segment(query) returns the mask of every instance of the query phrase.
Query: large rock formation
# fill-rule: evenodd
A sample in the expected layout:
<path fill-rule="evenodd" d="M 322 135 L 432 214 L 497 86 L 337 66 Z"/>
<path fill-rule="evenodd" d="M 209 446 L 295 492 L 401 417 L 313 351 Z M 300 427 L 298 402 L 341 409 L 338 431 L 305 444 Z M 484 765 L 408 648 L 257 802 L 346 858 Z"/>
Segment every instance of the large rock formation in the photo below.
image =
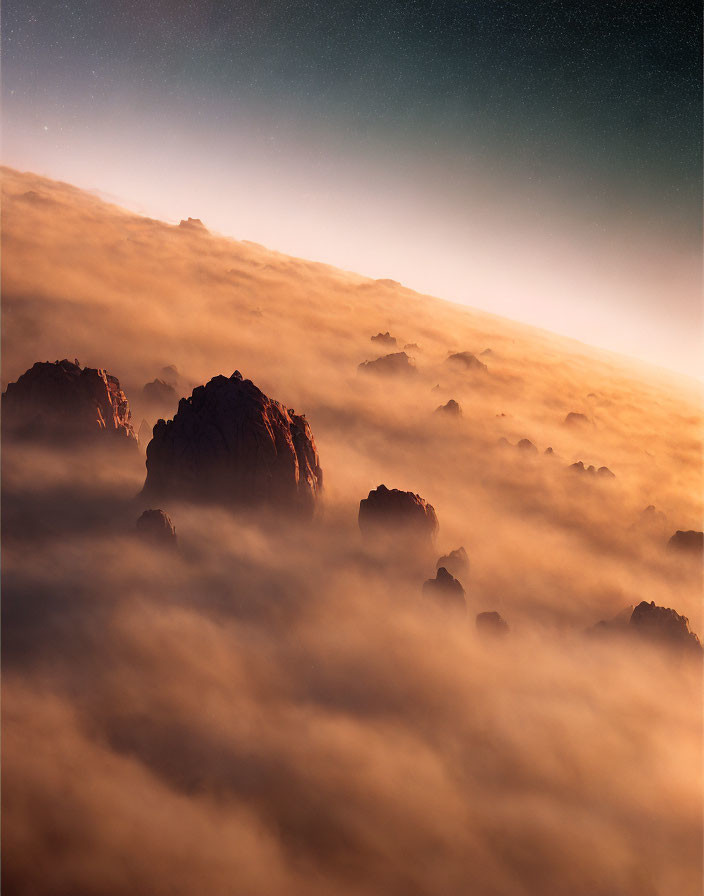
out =
<path fill-rule="evenodd" d="M 658 606 L 653 602 L 643 601 L 634 608 L 630 621 L 630 626 L 633 631 L 642 636 L 658 643 L 692 654 L 701 655 L 702 648 L 698 636 L 689 629 L 689 620 L 672 609 Z"/>
<path fill-rule="evenodd" d="M 359 372 L 367 374 L 373 374 L 385 376 L 406 375 L 413 375 L 417 373 L 417 369 L 409 357 L 405 352 L 398 352 L 375 359 L 375 360 L 363 362 L 357 367 Z"/>
<path fill-rule="evenodd" d="M 458 367 L 462 367 L 466 369 L 487 372 L 488 370 L 487 366 L 482 362 L 473 354 L 467 351 L 464 351 L 448 355 L 446 362 Z"/>
<path fill-rule="evenodd" d="M 677 530 L 673 536 L 669 539 L 668 546 L 672 549 L 688 552 L 701 554 L 704 549 L 704 533 L 700 531 L 689 530 L 685 531 L 681 530 Z"/>
<path fill-rule="evenodd" d="M 423 586 L 423 596 L 440 608 L 466 613 L 465 593 L 461 583 L 450 574 L 446 568 L 440 567 L 437 571 L 436 578 L 426 580 Z"/>
<path fill-rule="evenodd" d="M 26 437 L 71 440 L 111 436 L 128 444 L 136 444 L 137 440 L 131 422 L 129 403 L 117 379 L 102 369 L 82 368 L 77 360 L 73 362 L 66 359 L 55 362 L 37 362 L 15 382 L 9 384 L 2 398 L 3 424 L 7 432 Z"/>
<path fill-rule="evenodd" d="M 176 547 L 177 539 L 175 528 L 169 516 L 162 509 L 148 509 L 143 512 L 136 524 L 136 529 L 139 535 L 146 541 L 159 545 L 170 547 Z"/>
<path fill-rule="evenodd" d="M 436 571 L 443 567 L 455 577 L 461 580 L 466 581 L 469 575 L 470 565 L 468 556 L 465 548 L 461 546 L 448 554 L 442 556 L 437 560 L 436 567 Z"/>
<path fill-rule="evenodd" d="M 191 396 L 180 400 L 177 413 L 172 421 L 159 420 L 153 430 L 153 437 L 147 448 L 147 475 L 143 494 L 151 498 L 174 497 L 218 503 L 228 506 L 253 506 L 288 507 L 311 513 L 322 488 L 322 472 L 312 432 L 305 417 L 269 398 L 236 370 L 230 378 L 221 375 L 194 389 Z"/>
<path fill-rule="evenodd" d="M 434 508 L 418 495 L 411 492 L 388 488 L 382 484 L 377 489 L 370 491 L 368 497 L 360 501 L 358 521 L 362 534 L 374 537 L 381 535 L 411 537 L 430 544 L 438 529 L 438 521 Z"/>

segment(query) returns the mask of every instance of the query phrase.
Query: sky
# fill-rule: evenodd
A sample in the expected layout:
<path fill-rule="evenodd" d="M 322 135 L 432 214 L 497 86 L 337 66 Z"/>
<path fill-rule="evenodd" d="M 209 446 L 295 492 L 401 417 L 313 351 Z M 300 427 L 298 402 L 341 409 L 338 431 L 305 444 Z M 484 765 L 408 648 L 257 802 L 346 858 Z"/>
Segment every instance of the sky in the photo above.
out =
<path fill-rule="evenodd" d="M 142 213 L 169 220 L 198 216 L 214 231 L 375 277 L 390 277 L 416 289 L 523 321 L 694 376 L 704 375 L 701 278 L 702 126 L 701 3 L 666 0 L 539 0 L 444 0 L 343 0 L 249 0 L 245 2 L 5 0 L 2 19 L 3 81 L 2 159 L 5 164 L 69 181 Z"/>

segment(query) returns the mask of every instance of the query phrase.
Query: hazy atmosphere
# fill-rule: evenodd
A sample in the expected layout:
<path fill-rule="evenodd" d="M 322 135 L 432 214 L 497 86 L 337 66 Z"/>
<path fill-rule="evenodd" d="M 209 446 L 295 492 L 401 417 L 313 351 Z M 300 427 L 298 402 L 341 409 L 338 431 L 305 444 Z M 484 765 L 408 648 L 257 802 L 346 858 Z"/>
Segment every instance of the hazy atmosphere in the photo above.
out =
<path fill-rule="evenodd" d="M 263 2 L 51 3 L 33 1 L 3 5 L 3 162 L 99 191 L 125 206 L 174 223 L 191 214 L 218 232 L 375 277 L 392 277 L 415 289 L 508 316 L 692 375 L 701 376 L 701 6 L 691 2 L 548 1 L 530 5 L 500 0 L 374 3 L 267 0 Z"/>
<path fill-rule="evenodd" d="M 704 827 L 702 670 L 704 509 L 701 266 L 701 8 L 686 3 L 323 2 L 12 2 L 3 6 L 2 281 L 2 890 L 11 896 L 702 896 Z"/>

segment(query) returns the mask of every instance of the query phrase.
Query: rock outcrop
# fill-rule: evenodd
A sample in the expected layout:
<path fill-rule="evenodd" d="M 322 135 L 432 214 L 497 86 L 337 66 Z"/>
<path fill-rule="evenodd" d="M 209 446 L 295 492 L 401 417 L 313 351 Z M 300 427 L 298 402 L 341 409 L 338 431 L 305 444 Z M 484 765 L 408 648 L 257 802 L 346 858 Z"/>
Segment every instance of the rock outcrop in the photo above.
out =
<path fill-rule="evenodd" d="M 466 581 L 469 575 L 470 567 L 469 559 L 465 548 L 461 546 L 448 554 L 442 556 L 437 560 L 436 567 L 436 571 L 443 567 L 453 576 L 457 578 L 461 581 Z"/>
<path fill-rule="evenodd" d="M 181 398 L 174 420 L 157 422 L 147 449 L 147 476 L 143 493 L 148 498 L 171 497 L 210 502 L 234 507 L 256 505 L 297 509 L 310 514 L 322 489 L 322 472 L 313 436 L 306 418 L 267 396 L 236 370 L 232 377 L 216 376 L 205 385 L 197 387 L 189 398 Z"/>
<path fill-rule="evenodd" d="M 579 461 L 570 465 L 569 469 L 578 473 L 583 473 L 591 475 L 597 475 L 603 478 L 615 478 L 615 474 L 607 467 L 603 466 L 597 469 L 594 465 L 585 466 L 585 464 L 581 461 Z"/>
<path fill-rule="evenodd" d="M 466 351 L 457 353 L 450 354 L 445 362 L 458 367 L 462 367 L 466 369 L 484 372 L 488 371 L 488 367 L 470 352 Z"/>
<path fill-rule="evenodd" d="M 390 489 L 382 484 L 368 493 L 368 497 L 360 501 L 358 520 L 360 531 L 366 536 L 377 537 L 381 535 L 408 537 L 430 544 L 438 529 L 438 521 L 434 508 L 421 497 L 409 491 Z"/>
<path fill-rule="evenodd" d="M 457 401 L 451 398 L 446 404 L 438 407 L 435 412 L 440 414 L 454 417 L 458 417 L 462 416 L 462 411 L 461 407 Z"/>
<path fill-rule="evenodd" d="M 589 418 L 585 414 L 576 412 L 569 412 L 563 421 L 565 425 L 577 427 L 590 423 Z"/>
<path fill-rule="evenodd" d="M 186 219 L 180 221 L 179 226 L 182 229 L 197 231 L 208 233 L 207 229 L 201 219 L 189 217 Z"/>
<path fill-rule="evenodd" d="M 437 571 L 435 579 L 427 579 L 423 585 L 423 596 L 438 606 L 444 609 L 466 613 L 465 592 L 460 582 L 451 575 L 445 567 L 440 567 Z"/>
<path fill-rule="evenodd" d="M 379 344 L 390 347 L 396 347 L 397 341 L 395 337 L 391 336 L 388 331 L 384 333 L 379 332 L 377 335 L 371 337 L 371 341 Z"/>
<path fill-rule="evenodd" d="M 536 447 L 529 439 L 523 438 L 517 443 L 516 447 L 521 451 L 525 453 L 532 454 L 537 454 L 538 449 Z"/>
<path fill-rule="evenodd" d="M 387 355 L 371 361 L 362 362 L 358 367 L 359 372 L 367 374 L 372 374 L 384 376 L 395 376 L 400 375 L 404 376 L 417 374 L 417 370 L 408 355 L 404 352 L 399 352 Z"/>
<path fill-rule="evenodd" d="M 162 509 L 149 509 L 144 511 L 137 521 L 136 529 L 141 538 L 151 543 L 169 547 L 176 547 L 177 539 L 175 528 L 169 516 Z"/>
<path fill-rule="evenodd" d="M 689 620 L 672 609 L 658 606 L 652 601 L 650 603 L 643 601 L 635 607 L 631 616 L 629 626 L 637 634 L 654 642 L 680 650 L 684 652 L 701 655 L 702 649 L 698 636 L 690 630 Z"/>
<path fill-rule="evenodd" d="M 145 401 L 151 404 L 161 406 L 175 406 L 178 396 L 175 387 L 163 379 L 157 378 L 143 387 L 142 394 Z"/>
<path fill-rule="evenodd" d="M 73 362 L 66 359 L 55 362 L 37 362 L 15 382 L 9 384 L 2 398 L 3 422 L 6 431 L 22 437 L 72 440 L 109 436 L 125 443 L 136 445 L 137 439 L 132 426 L 129 403 L 116 378 L 102 369 L 82 368 L 77 360 Z"/>
<path fill-rule="evenodd" d="M 704 549 L 704 533 L 700 531 L 690 530 L 685 531 L 681 530 L 677 530 L 673 536 L 669 539 L 668 548 L 689 553 L 697 553 L 701 554 Z"/>
<path fill-rule="evenodd" d="M 508 634 L 509 630 L 509 626 L 497 611 L 486 611 L 477 614 L 475 622 L 478 633 L 483 636 L 488 637 L 502 637 Z"/>

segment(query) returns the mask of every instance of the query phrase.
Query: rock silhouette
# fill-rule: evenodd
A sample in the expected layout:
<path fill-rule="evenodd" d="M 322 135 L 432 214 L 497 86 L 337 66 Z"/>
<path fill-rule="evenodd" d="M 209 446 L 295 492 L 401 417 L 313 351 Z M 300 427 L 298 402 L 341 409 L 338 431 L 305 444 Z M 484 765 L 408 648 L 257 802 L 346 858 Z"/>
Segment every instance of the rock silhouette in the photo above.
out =
<path fill-rule="evenodd" d="M 171 421 L 158 420 L 147 450 L 147 476 L 143 493 L 146 497 L 173 497 L 217 503 L 229 506 L 258 505 L 295 508 L 310 514 L 322 489 L 322 473 L 312 432 L 305 417 L 269 398 L 236 370 L 232 377 L 216 376 L 207 384 L 194 389 L 191 396 L 180 400 L 177 413 Z"/>
<path fill-rule="evenodd" d="M 457 401 L 451 398 L 446 404 L 438 407 L 435 412 L 450 416 L 457 417 L 462 416 L 462 411 L 461 407 Z"/>
<path fill-rule="evenodd" d="M 437 560 L 436 567 L 436 572 L 439 568 L 443 567 L 455 577 L 466 581 L 469 575 L 470 565 L 468 556 L 465 548 L 461 546 L 448 554 L 442 556 Z"/>
<path fill-rule="evenodd" d="M 379 332 L 377 335 L 371 337 L 371 341 L 386 346 L 390 347 L 394 347 L 397 345 L 397 341 L 395 337 L 391 336 L 388 331 L 384 333 Z"/>
<path fill-rule="evenodd" d="M 434 508 L 418 495 L 411 492 L 388 488 L 383 483 L 369 493 L 368 497 L 360 501 L 358 521 L 362 534 L 375 537 L 381 534 L 416 538 L 422 542 L 430 543 L 438 530 L 438 521 Z"/>
<path fill-rule="evenodd" d="M 701 655 L 702 648 L 698 636 L 689 629 L 689 620 L 672 609 L 658 606 L 652 601 L 650 603 L 643 601 L 634 608 L 630 621 L 630 628 L 638 634 L 648 639 L 689 653 Z"/>
<path fill-rule="evenodd" d="M 597 469 L 594 465 L 585 466 L 585 464 L 581 461 L 579 461 L 570 465 L 569 469 L 578 473 L 585 473 L 591 475 L 597 475 L 603 478 L 615 478 L 615 474 L 608 468 L 604 466 Z"/>
<path fill-rule="evenodd" d="M 137 521 L 136 526 L 137 533 L 145 540 L 165 546 L 176 547 L 177 539 L 175 528 L 169 516 L 162 509 L 149 509 L 144 511 Z"/>
<path fill-rule="evenodd" d="M 201 219 L 189 217 L 185 220 L 181 220 L 179 224 L 179 228 L 197 231 L 208 232 Z"/>
<path fill-rule="evenodd" d="M 15 382 L 9 384 L 2 398 L 3 424 L 6 430 L 20 436 L 34 438 L 59 438 L 69 440 L 111 436 L 127 444 L 137 444 L 137 439 L 132 426 L 128 401 L 117 379 L 102 369 L 82 368 L 77 360 L 73 362 L 66 359 L 55 362 L 37 362 Z"/>
<path fill-rule="evenodd" d="M 523 438 L 517 443 L 516 447 L 523 452 L 532 454 L 537 452 L 538 450 L 534 444 L 530 440 Z"/>
<path fill-rule="evenodd" d="M 417 373 L 415 366 L 409 357 L 404 351 L 391 354 L 370 361 L 362 362 L 358 367 L 359 372 L 384 376 L 391 375 L 413 375 Z"/>
<path fill-rule="evenodd" d="M 159 405 L 175 405 L 178 397 L 175 387 L 163 379 L 158 378 L 144 385 L 142 392 L 143 397 L 148 403 Z"/>
<path fill-rule="evenodd" d="M 451 575 L 445 567 L 439 567 L 435 579 L 428 579 L 423 585 L 423 596 L 431 601 L 436 605 L 445 609 L 466 613 L 465 592 L 460 582 Z"/>
<path fill-rule="evenodd" d="M 486 372 L 488 369 L 486 365 L 478 359 L 475 355 L 467 351 L 450 354 L 445 363 L 447 363 L 467 369 Z"/>
<path fill-rule="evenodd" d="M 486 611 L 477 614 L 475 622 L 478 633 L 484 636 L 495 637 L 502 637 L 509 633 L 509 626 L 497 611 Z"/>
<path fill-rule="evenodd" d="M 700 531 L 690 530 L 685 531 L 681 530 L 677 530 L 674 535 L 670 538 L 668 544 L 669 548 L 681 551 L 695 553 L 701 553 L 704 549 L 704 533 Z"/>
<path fill-rule="evenodd" d="M 587 424 L 590 422 L 587 416 L 582 413 L 574 412 L 569 412 L 564 419 L 564 424 L 570 426 L 579 426 Z"/>

